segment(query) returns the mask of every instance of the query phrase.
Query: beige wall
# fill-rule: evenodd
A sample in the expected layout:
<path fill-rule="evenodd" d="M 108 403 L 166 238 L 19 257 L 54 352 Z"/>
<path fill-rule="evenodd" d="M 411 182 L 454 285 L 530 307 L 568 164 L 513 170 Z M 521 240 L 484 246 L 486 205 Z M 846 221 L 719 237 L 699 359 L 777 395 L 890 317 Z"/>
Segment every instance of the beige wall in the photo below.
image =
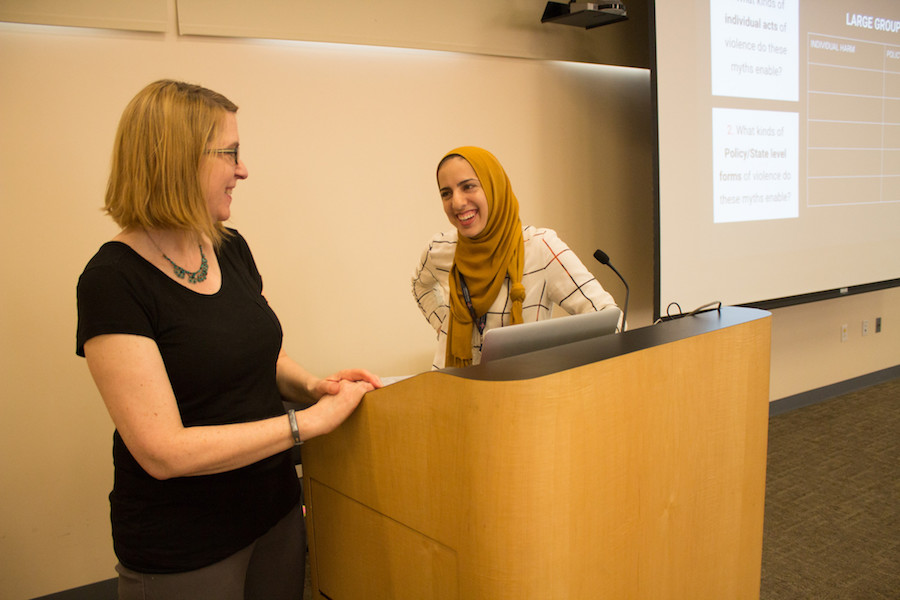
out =
<path fill-rule="evenodd" d="M 124 105 L 144 84 L 161 77 L 183 78 L 220 90 L 238 103 L 242 153 L 251 175 L 235 191 L 232 224 L 248 238 L 265 279 L 266 292 L 284 324 L 286 350 L 322 376 L 345 366 L 364 366 L 384 375 L 412 374 L 430 367 L 434 335 L 413 302 L 409 281 L 424 245 L 434 232 L 448 227 L 436 192 L 434 169 L 443 152 L 470 143 L 491 149 L 508 167 L 526 222 L 557 228 L 615 295 L 622 296 L 617 279 L 589 257 L 598 245 L 606 249 L 624 272 L 633 273 L 632 321 L 650 322 L 651 281 L 637 274 L 652 272 L 650 184 L 649 74 L 644 70 L 440 52 L 103 31 L 0 23 L 0 109 L 3 137 L 0 147 L 0 188 L 7 228 L 0 244 L 3 254 L 3 415 L 0 426 L 0 598 L 26 598 L 113 577 L 107 497 L 111 485 L 110 422 L 83 363 L 74 353 L 75 281 L 87 260 L 117 229 L 100 213 L 114 130 Z"/>
<path fill-rule="evenodd" d="M 900 366 L 900 287 L 813 303 L 777 309 L 773 311 L 773 330 L 770 398 L 776 400 L 885 369 Z M 875 333 L 876 317 L 882 317 L 882 332 Z M 870 322 L 867 336 L 862 334 L 862 321 Z M 847 325 L 847 340 L 842 342 L 841 331 L 843 325 Z"/>
<path fill-rule="evenodd" d="M 556 228 L 620 302 L 624 293 L 616 277 L 589 257 L 597 246 L 609 253 L 632 287 L 629 321 L 632 327 L 648 325 L 652 317 L 652 208 L 649 74 L 642 70 L 477 55 L 239 39 L 177 37 L 171 24 L 166 34 L 132 33 L 0 23 L 0 194 L 6 225 L 0 246 L 3 255 L 0 434 L 0 598 L 28 598 L 113 577 L 107 495 L 111 485 L 111 425 L 82 360 L 74 356 L 75 282 L 86 261 L 117 229 L 100 212 L 114 130 L 124 104 L 145 84 L 162 76 L 192 80 L 222 92 L 238 102 L 242 152 L 251 176 L 236 189 L 232 223 L 248 238 L 265 279 L 267 295 L 283 321 L 287 351 L 313 371 L 323 375 L 345 366 L 363 366 L 385 375 L 411 374 L 429 367 L 433 335 L 413 303 L 408 280 L 425 242 L 434 231 L 447 228 L 434 187 L 434 165 L 444 151 L 461 144 L 483 145 L 498 154 L 510 173 L 526 222 Z M 829 311 L 828 320 L 884 316 L 884 333 L 836 344 L 838 328 L 825 323 L 821 306 L 797 307 L 776 312 L 774 358 L 772 394 L 776 398 L 897 364 L 897 294 L 892 291 L 849 299 Z M 816 368 L 798 367 L 808 355 Z"/>

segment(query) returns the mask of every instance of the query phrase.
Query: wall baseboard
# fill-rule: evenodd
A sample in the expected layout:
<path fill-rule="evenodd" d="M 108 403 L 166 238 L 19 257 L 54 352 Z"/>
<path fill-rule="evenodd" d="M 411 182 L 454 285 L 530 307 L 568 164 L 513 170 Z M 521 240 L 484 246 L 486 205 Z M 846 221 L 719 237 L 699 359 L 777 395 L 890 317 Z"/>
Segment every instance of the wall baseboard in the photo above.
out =
<path fill-rule="evenodd" d="M 843 394 L 848 393 L 900 377 L 900 364 L 885 369 L 847 380 L 770 402 L 769 416 L 775 416 L 799 408 L 827 400 Z"/>

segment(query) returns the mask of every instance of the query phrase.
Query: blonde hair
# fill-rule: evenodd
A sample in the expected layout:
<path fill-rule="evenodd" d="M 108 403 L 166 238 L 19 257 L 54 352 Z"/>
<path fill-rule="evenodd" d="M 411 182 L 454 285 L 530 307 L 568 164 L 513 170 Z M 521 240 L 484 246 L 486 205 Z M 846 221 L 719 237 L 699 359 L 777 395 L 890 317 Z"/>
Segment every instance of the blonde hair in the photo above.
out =
<path fill-rule="evenodd" d="M 220 244 L 227 231 L 223 225 L 212 221 L 200 184 L 199 167 L 208 143 L 216 137 L 227 112 L 235 113 L 238 107 L 221 94 L 196 85 L 170 80 L 160 80 L 148 85 L 132 99 L 122 114 L 115 139 L 111 169 L 105 200 L 105 212 L 122 228 L 158 228 L 188 230 L 207 237 L 216 245 Z"/>

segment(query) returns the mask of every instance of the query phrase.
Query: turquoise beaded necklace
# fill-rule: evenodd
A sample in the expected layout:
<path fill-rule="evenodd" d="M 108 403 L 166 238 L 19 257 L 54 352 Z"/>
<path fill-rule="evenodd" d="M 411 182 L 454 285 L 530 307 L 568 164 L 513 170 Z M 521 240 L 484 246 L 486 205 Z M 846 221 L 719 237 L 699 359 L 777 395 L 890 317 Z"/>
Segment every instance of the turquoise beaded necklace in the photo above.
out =
<path fill-rule="evenodd" d="M 185 269 L 176 264 L 171 258 L 166 255 L 148 232 L 146 232 L 148 237 L 154 245 L 162 254 L 165 259 L 172 265 L 174 273 L 178 278 L 183 279 L 187 278 L 188 283 L 195 284 L 202 282 L 206 279 L 208 271 L 208 262 L 202 248 L 202 244 L 198 244 L 201 258 L 201 265 L 197 270 L 192 272 Z"/>
<path fill-rule="evenodd" d="M 163 255 L 173 267 L 174 273 L 178 278 L 183 279 L 187 276 L 188 283 L 193 284 L 202 282 L 206 279 L 208 270 L 208 263 L 202 249 L 202 245 L 198 245 L 201 257 L 201 264 L 197 271 L 191 272 L 179 266 L 163 252 Z"/>

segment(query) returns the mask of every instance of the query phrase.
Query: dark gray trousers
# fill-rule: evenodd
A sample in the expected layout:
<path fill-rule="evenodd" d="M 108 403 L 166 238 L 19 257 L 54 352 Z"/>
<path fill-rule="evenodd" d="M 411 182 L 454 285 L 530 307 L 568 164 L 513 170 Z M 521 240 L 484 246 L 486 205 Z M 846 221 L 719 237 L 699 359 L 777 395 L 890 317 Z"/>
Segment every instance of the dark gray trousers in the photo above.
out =
<path fill-rule="evenodd" d="M 215 564 L 189 572 L 170 574 L 143 574 L 117 564 L 119 600 L 302 600 L 305 577 L 306 536 L 302 508 L 297 506 L 269 531 L 246 548 Z"/>

